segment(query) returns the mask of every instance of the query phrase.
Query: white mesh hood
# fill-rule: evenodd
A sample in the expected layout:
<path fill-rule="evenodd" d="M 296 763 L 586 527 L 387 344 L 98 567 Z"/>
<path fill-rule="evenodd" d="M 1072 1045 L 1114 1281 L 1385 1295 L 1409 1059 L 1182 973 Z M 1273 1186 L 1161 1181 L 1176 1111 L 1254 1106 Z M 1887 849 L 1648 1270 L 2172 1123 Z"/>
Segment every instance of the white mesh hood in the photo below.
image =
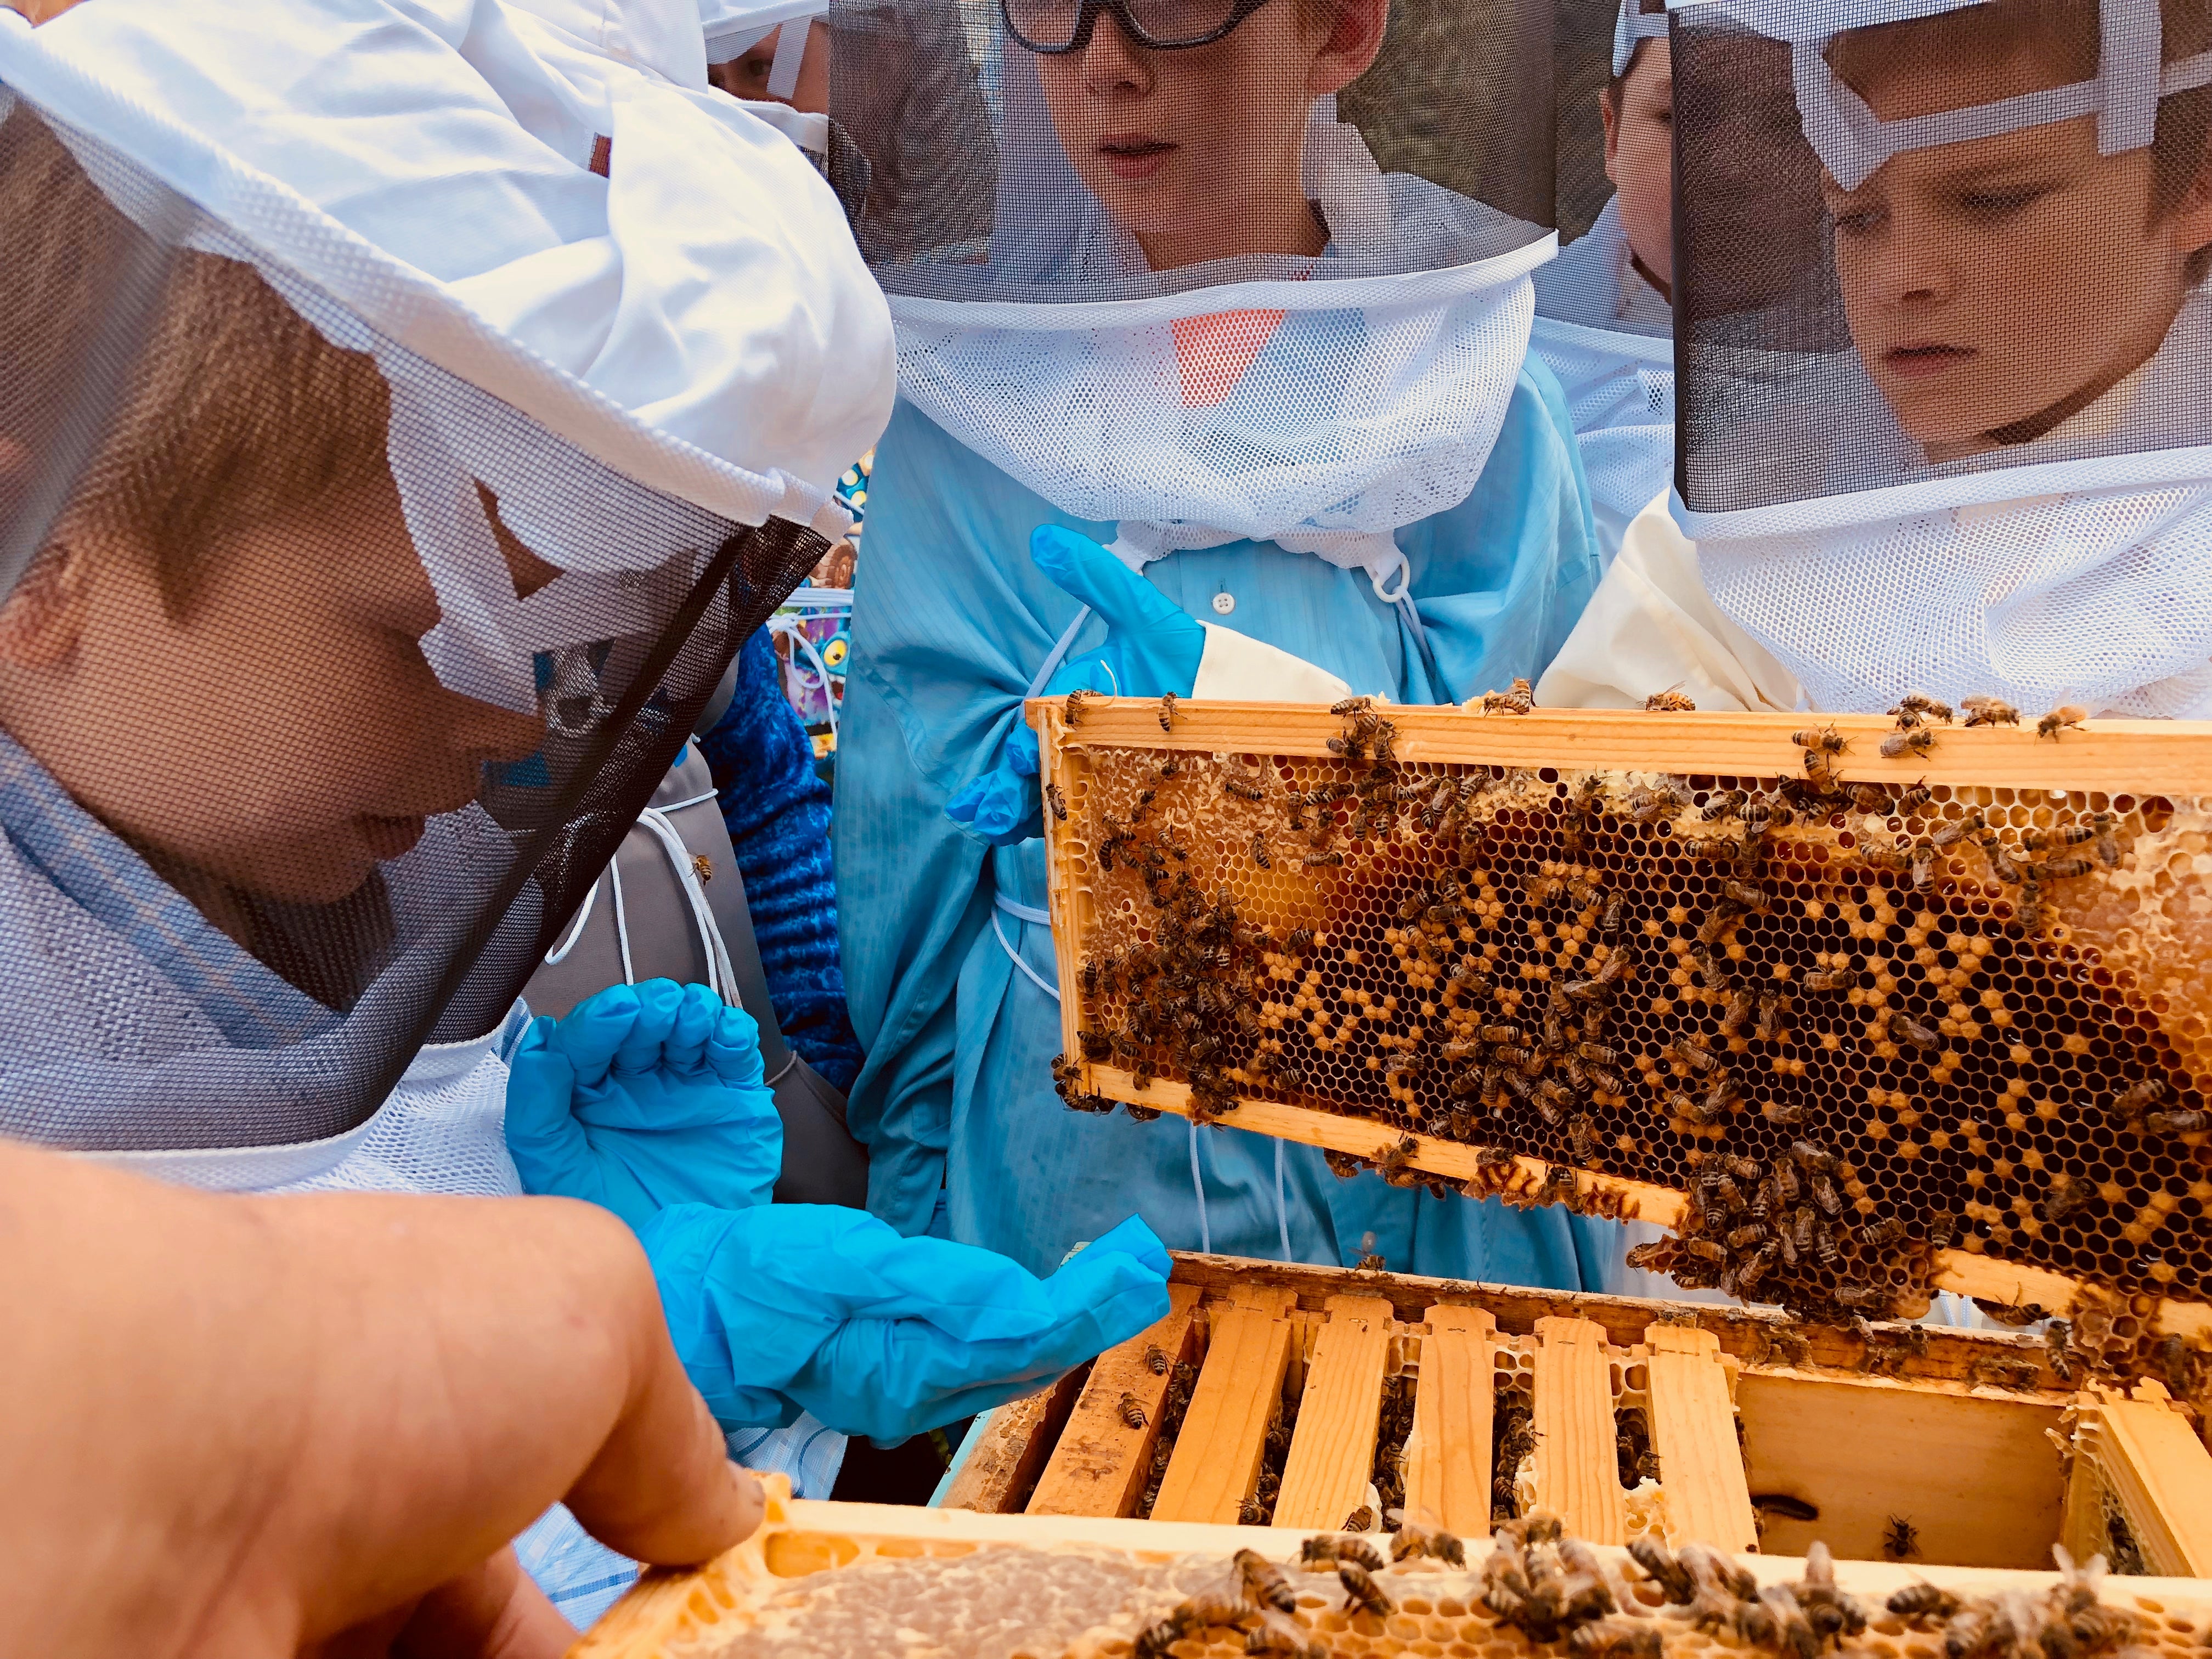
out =
<path fill-rule="evenodd" d="M 2099 8 L 2027 9 L 2009 0 L 1723 0 L 1675 11 L 1678 377 L 1683 467 L 1676 509 L 1717 604 L 1790 667 L 1820 708 L 1881 710 L 1916 686 L 1950 700 L 1984 692 L 2038 711 L 2065 702 L 2130 714 L 2204 717 L 2212 702 L 2212 295 L 2183 275 L 2194 207 L 2149 196 L 2157 167 L 2185 178 L 2208 159 L 2201 9 L 2188 0 L 2107 0 Z"/>
<path fill-rule="evenodd" d="M 1291 100 L 1306 112 L 1286 141 L 1298 203 L 1326 232 L 1317 252 L 1236 252 L 1155 269 L 1135 226 L 1085 182 L 1091 156 L 1061 132 L 1069 59 L 1036 53 L 1010 36 L 998 5 L 971 0 L 949 9 L 962 25 L 911 70 L 848 71 L 847 53 L 882 55 L 896 8 L 861 1 L 833 8 L 832 115 L 869 154 L 873 179 L 860 237 L 891 298 L 903 395 L 963 444 L 1073 516 L 1118 525 L 1124 553 L 1137 559 L 1250 538 L 1383 576 L 1401 564 L 1393 532 L 1464 500 L 1488 459 L 1525 358 L 1534 301 L 1528 274 L 1552 253 L 1547 112 L 1498 104 L 1497 143 L 1475 143 L 1479 79 L 1458 89 L 1468 110 L 1390 101 L 1403 63 L 1443 73 L 1460 52 L 1501 83 L 1522 53 L 1548 64 L 1548 10 L 1516 5 L 1475 26 L 1442 0 L 1391 6 L 1382 55 L 1340 93 Z M 1228 49 L 1140 52 L 1130 83 L 1172 81 Z M 1097 118 L 1133 130 L 1169 131 L 1146 90 Z M 948 131 L 982 134 L 989 154 L 937 149 L 920 129 L 934 118 Z M 1230 138 L 1269 99 L 1224 99 L 1215 123 Z M 1193 204 L 1185 221 L 1239 223 L 1247 209 Z M 1236 25 L 1255 40 L 1281 15 L 1269 9 Z M 1488 180 L 1452 172 L 1487 157 L 1503 169 Z"/>
<path fill-rule="evenodd" d="M 33 30 L 13 15 L 0 18 L 0 76 L 61 120 L 109 144 L 394 340 L 489 392 L 642 482 L 741 523 L 775 514 L 809 523 L 830 504 L 836 477 L 882 430 L 892 390 L 890 327 L 833 196 L 798 152 L 728 99 L 687 92 L 613 65 L 582 88 L 538 53 L 497 0 L 454 0 L 404 9 L 374 0 L 319 0 L 191 10 L 145 0 L 102 0 Z M 588 170 L 599 139 L 612 145 L 608 178 Z"/>

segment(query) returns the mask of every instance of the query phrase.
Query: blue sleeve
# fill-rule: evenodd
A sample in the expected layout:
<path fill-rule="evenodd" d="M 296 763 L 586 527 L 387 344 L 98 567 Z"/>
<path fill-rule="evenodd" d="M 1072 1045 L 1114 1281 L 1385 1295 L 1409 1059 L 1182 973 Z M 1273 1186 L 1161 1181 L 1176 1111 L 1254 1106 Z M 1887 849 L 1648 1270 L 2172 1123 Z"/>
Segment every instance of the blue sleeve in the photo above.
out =
<path fill-rule="evenodd" d="M 838 868 L 846 978 L 854 1023 L 869 1057 L 848 1099 L 848 1124 L 871 1152 L 870 1209 L 909 1236 L 927 1228 L 941 1185 L 952 1112 L 959 969 L 988 920 L 994 892 L 987 845 L 944 816 L 949 796 L 993 758 L 1018 721 L 1027 685 L 1077 611 L 1076 602 L 1050 585 L 1028 558 L 1029 533 L 1041 522 L 1067 524 L 1091 534 L 1103 527 L 1076 523 L 980 459 L 902 402 L 878 448 L 870 494 L 866 553 L 859 572 L 837 777 Z M 1094 619 L 1075 642 L 1079 650 L 1095 645 L 1104 631 Z"/>
<path fill-rule="evenodd" d="M 1410 561 L 1413 592 L 1446 696 L 1458 702 L 1525 676 L 1534 684 L 1563 645 L 1602 574 L 1598 538 L 1579 449 L 1557 377 L 1533 356 L 1527 360 L 1485 470 L 1467 500 L 1401 534 Z"/>
<path fill-rule="evenodd" d="M 726 713 L 699 744 L 714 781 L 739 869 L 776 1018 L 788 1045 L 841 1091 L 851 1089 L 863 1055 L 848 1016 L 838 940 L 838 914 L 830 841 L 831 790 L 815 770 L 811 740 L 781 688 L 776 654 L 764 629 L 748 640 L 740 653 L 737 687 Z"/>

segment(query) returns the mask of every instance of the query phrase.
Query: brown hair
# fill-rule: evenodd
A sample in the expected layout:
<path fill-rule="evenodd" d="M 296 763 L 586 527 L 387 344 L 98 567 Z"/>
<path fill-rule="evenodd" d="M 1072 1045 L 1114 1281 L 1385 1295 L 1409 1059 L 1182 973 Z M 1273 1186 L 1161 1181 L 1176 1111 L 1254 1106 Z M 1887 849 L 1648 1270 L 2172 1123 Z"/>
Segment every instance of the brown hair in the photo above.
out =
<path fill-rule="evenodd" d="M 61 523 L 111 535 L 149 550 L 173 615 L 186 606 L 209 550 L 249 525 L 385 477 L 388 390 L 370 356 L 335 348 L 244 263 L 188 250 L 170 256 L 144 336 L 106 421 L 105 441 L 80 479 Z M 74 357 L 96 333 L 116 291 L 115 272 L 144 258 L 149 246 L 31 109 L 21 104 L 0 134 L 0 362 L 10 422 L 28 428 L 13 434 L 34 453 L 64 408 L 79 370 Z"/>
<path fill-rule="evenodd" d="M 1825 56 L 1838 76 L 1863 96 L 1870 84 L 1903 63 L 1936 59 L 1990 65 L 2027 58 L 2069 84 L 2094 78 L 2101 61 L 2100 9 L 2097 0 L 2000 0 L 1921 18 L 1845 31 L 1830 42 Z M 2199 88 L 2161 100 L 2153 142 L 2152 224 L 2179 209 L 2198 183 L 2212 143 L 2212 88 Z M 2212 5 L 2206 0 L 2161 0 L 2162 58 L 2168 64 L 2212 47 Z M 2193 288 L 2212 272 L 2212 245 L 2192 252 L 2184 269 L 2184 283 Z"/>

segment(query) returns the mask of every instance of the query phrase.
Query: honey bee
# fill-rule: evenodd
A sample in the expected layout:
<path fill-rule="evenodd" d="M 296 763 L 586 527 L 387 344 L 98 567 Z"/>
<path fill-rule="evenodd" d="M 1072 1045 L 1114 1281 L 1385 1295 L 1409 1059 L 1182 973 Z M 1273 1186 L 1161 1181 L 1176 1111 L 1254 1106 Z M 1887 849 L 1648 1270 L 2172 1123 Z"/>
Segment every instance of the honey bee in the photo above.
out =
<path fill-rule="evenodd" d="M 2087 708 L 2078 705 L 2064 705 L 2051 710 L 2041 717 L 2037 725 L 2037 737 L 2057 740 L 2063 730 L 2069 727 L 2081 729 L 2082 722 L 2088 717 Z"/>
<path fill-rule="evenodd" d="M 1350 1512 L 1340 1531 L 1349 1533 L 1362 1533 L 1375 1530 L 1376 1514 L 1370 1505 L 1363 1504 Z"/>
<path fill-rule="evenodd" d="M 1994 696 L 1979 695 L 1963 697 L 1960 705 L 1966 712 L 1966 726 L 2005 725 L 2017 726 L 2021 721 L 2017 708 Z"/>
<path fill-rule="evenodd" d="M 1311 853 L 1304 857 L 1302 863 L 1306 868 L 1340 866 L 1345 861 L 1341 851 L 1330 851 L 1321 853 Z"/>
<path fill-rule="evenodd" d="M 1978 808 L 1971 811 L 1960 819 L 1946 823 L 1936 830 L 1930 839 L 1930 844 L 1938 850 L 1947 849 L 1960 842 L 1986 829 L 1985 820 L 1981 811 Z"/>
<path fill-rule="evenodd" d="M 1164 781 L 1171 780 L 1180 775 L 1182 762 L 1180 755 L 1170 755 L 1158 769 L 1157 776 Z"/>
<path fill-rule="evenodd" d="M 1799 731 L 1791 734 L 1791 741 L 1803 750 L 1828 756 L 1837 756 L 1844 753 L 1849 747 L 1848 743 L 1832 724 Z"/>
<path fill-rule="evenodd" d="M 1083 709 L 1099 695 L 1085 688 L 1079 688 L 1067 693 L 1064 704 L 1064 717 L 1066 724 L 1072 728 L 1080 725 Z"/>
<path fill-rule="evenodd" d="M 1528 678 L 1516 677 L 1507 691 L 1486 691 L 1480 699 L 1481 713 L 1528 715 L 1534 708 L 1533 687 Z"/>
<path fill-rule="evenodd" d="M 1334 1175 L 1341 1179 L 1349 1179 L 1359 1174 L 1364 1166 L 1364 1161 L 1351 1154 L 1331 1149 L 1324 1149 L 1325 1161 Z"/>
<path fill-rule="evenodd" d="M 2037 875 L 2041 879 L 2069 879 L 2087 874 L 2096 866 L 2096 860 L 2085 855 L 2065 858 L 2046 860 L 2037 866 Z"/>
<path fill-rule="evenodd" d="M 1255 830 L 1250 845 L 1250 854 L 1252 860 L 1256 866 L 1264 870 L 1272 868 L 1272 862 L 1269 855 L 1266 836 L 1264 830 Z"/>
<path fill-rule="evenodd" d="M 1732 1036 L 1737 1035 L 1750 1018 L 1754 1010 L 1755 1000 L 1753 993 L 1746 988 L 1737 987 L 1731 994 L 1719 1023 L 1723 1033 Z"/>
<path fill-rule="evenodd" d="M 1740 811 L 1749 799 L 1747 792 L 1741 788 L 1735 788 L 1725 792 L 1715 793 L 1700 811 L 1699 816 L 1704 821 L 1711 822 L 1727 817 Z"/>
<path fill-rule="evenodd" d="M 1324 1639 L 1310 1632 L 1292 1619 L 1279 1613 L 1267 1613 L 1247 1632 L 1244 1651 L 1248 1656 L 1260 1656 L 1263 1659 L 1328 1659 L 1332 1649 Z"/>
<path fill-rule="evenodd" d="M 1908 754 L 1924 758 L 1931 752 L 1935 735 L 1925 727 L 1917 726 L 1893 732 L 1885 736 L 1880 746 L 1880 752 L 1886 758 L 1894 758 Z"/>
<path fill-rule="evenodd" d="M 1769 894 L 1755 883 L 1749 883 L 1731 877 L 1723 878 L 1722 885 L 1725 896 L 1747 912 L 1757 913 L 1765 911 L 1767 907 Z"/>
<path fill-rule="evenodd" d="M 1761 1041 L 1773 1041 L 1782 1035 L 1781 1019 L 1788 1000 L 1778 992 L 1760 993 L 1757 1000 L 1757 1013 L 1753 1032 L 1753 1038 Z"/>
<path fill-rule="evenodd" d="M 1419 1145 L 1413 1136 L 1406 1135 L 1385 1151 L 1377 1166 L 1384 1179 L 1395 1185 L 1411 1185 L 1415 1179 L 1411 1161 Z"/>
<path fill-rule="evenodd" d="M 2092 822 L 2096 831 L 2094 852 L 2099 862 L 2109 869 L 2118 868 L 2120 854 L 2115 828 L 2117 818 L 2113 812 L 2099 812 Z"/>
<path fill-rule="evenodd" d="M 1894 1561 L 1909 1559 L 1920 1554 L 1917 1529 L 1905 1517 L 1891 1514 L 1886 1523 L 1882 1542 L 1883 1553 L 1886 1559 Z"/>
<path fill-rule="evenodd" d="M 2143 1079 L 2131 1086 L 2114 1099 L 2111 1109 L 2115 1115 L 2131 1121 L 2141 1117 L 2146 1109 L 2166 1097 L 2169 1091 L 2169 1085 L 2162 1077 L 2154 1076 Z"/>
<path fill-rule="evenodd" d="M 1671 687 L 1664 690 L 1652 694 L 1646 698 L 1644 707 L 1647 712 L 1695 712 L 1696 705 L 1692 700 L 1676 687 Z"/>
<path fill-rule="evenodd" d="M 1358 1609 L 1369 1612 L 1379 1619 L 1387 1618 L 1395 1611 L 1395 1604 L 1376 1582 L 1367 1569 L 1354 1562 L 1340 1560 L 1337 1566 L 1338 1577 L 1346 1594 L 1345 1611 L 1348 1613 Z M 1372 1512 L 1362 1505 L 1362 1510 L 1354 1513 L 1366 1513 L 1371 1524 Z"/>
<path fill-rule="evenodd" d="M 1359 1537 L 1321 1534 L 1305 1539 L 1301 1550 L 1301 1565 L 1310 1571 L 1327 1571 L 1341 1561 L 1349 1561 L 1374 1574 L 1385 1571 L 1384 1559 L 1374 1547 Z"/>
<path fill-rule="evenodd" d="M 1925 1052 L 1932 1052 L 1941 1048 L 1943 1040 L 1936 1030 L 1914 1020 L 1899 1010 L 1890 1014 L 1887 1024 L 1890 1034 L 1899 1041 Z"/>
<path fill-rule="evenodd" d="M 1250 1548 L 1240 1548 L 1231 1557 L 1231 1565 L 1248 1599 L 1257 1607 L 1273 1609 L 1286 1614 L 1296 1612 L 1296 1593 L 1280 1569 Z"/>
<path fill-rule="evenodd" d="M 1587 1164 L 1594 1160 L 1597 1153 L 1597 1133 L 1595 1123 L 1586 1114 L 1572 1118 L 1568 1127 L 1570 1143 L 1575 1158 L 1579 1162 Z"/>
<path fill-rule="evenodd" d="M 1233 772 L 1224 772 L 1221 780 L 1224 788 L 1232 794 L 1251 801 L 1263 801 L 1267 798 L 1268 791 L 1263 782 Z"/>
<path fill-rule="evenodd" d="M 1717 1057 L 1709 1050 L 1686 1037 L 1677 1037 L 1667 1052 L 1698 1071 L 1711 1071 L 1719 1062 Z"/>
<path fill-rule="evenodd" d="M 1660 1659 L 1664 1649 L 1662 1627 L 1656 1622 L 1620 1618 L 1604 1618 L 1577 1626 L 1568 1636 L 1567 1649 L 1577 1659 Z"/>
<path fill-rule="evenodd" d="M 1904 1618 L 1948 1622 L 1961 1607 L 1958 1597 L 1932 1583 L 1914 1583 L 1891 1594 L 1886 1605 L 1888 1612 Z"/>
<path fill-rule="evenodd" d="M 1670 811 L 1690 804 L 1680 790 L 1670 785 L 1656 789 L 1639 787 L 1631 792 L 1627 802 L 1627 815 L 1633 823 L 1650 825 Z"/>
<path fill-rule="evenodd" d="M 2045 1222 L 2054 1224 L 2065 1221 L 2091 1203 L 2097 1195 L 2096 1187 L 2087 1181 L 2069 1176 L 2062 1176 L 2034 1206 L 2034 1213 Z"/>
<path fill-rule="evenodd" d="M 1056 783 L 1047 783 L 1044 791 L 1045 798 L 1056 820 L 1060 822 L 1066 822 L 1069 817 L 1065 794 L 1060 785 Z"/>
<path fill-rule="evenodd" d="M 1146 1426 L 1148 1419 L 1142 1405 L 1133 1392 L 1124 1391 L 1117 1403 L 1116 1413 L 1122 1422 L 1130 1428 L 1139 1429 Z"/>
<path fill-rule="evenodd" d="M 1158 716 L 1160 726 L 1164 732 L 1172 732 L 1178 700 L 1177 694 L 1170 690 L 1164 693 L 1160 698 Z"/>
<path fill-rule="evenodd" d="M 2145 1129 L 2154 1134 L 2182 1135 L 2203 1132 L 2212 1126 L 2212 1115 L 2202 1110 L 2149 1111 L 2143 1119 Z"/>
<path fill-rule="evenodd" d="M 1390 1553 L 1394 1562 L 1424 1555 L 1462 1568 L 1467 1565 L 1463 1541 L 1445 1529 L 1401 1518 L 1400 1528 L 1393 1538 Z"/>
<path fill-rule="evenodd" d="M 1171 1368 L 1169 1356 L 1162 1346 L 1156 1343 L 1147 1344 L 1144 1357 L 1146 1366 L 1155 1375 L 1168 1375 Z"/>
<path fill-rule="evenodd" d="M 1950 706 L 1920 692 L 1911 692 L 1901 698 L 1899 704 L 1889 710 L 1889 714 L 1899 718 L 1901 723 L 1907 717 L 1917 720 L 1929 720 L 1948 725 L 1954 720 L 1954 712 Z"/>

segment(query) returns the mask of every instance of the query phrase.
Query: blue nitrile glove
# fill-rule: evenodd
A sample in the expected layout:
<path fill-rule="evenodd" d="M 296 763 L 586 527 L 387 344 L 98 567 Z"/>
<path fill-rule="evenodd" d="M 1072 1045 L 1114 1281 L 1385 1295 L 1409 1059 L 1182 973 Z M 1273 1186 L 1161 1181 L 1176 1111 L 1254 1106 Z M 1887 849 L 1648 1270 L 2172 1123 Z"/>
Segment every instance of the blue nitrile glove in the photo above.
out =
<path fill-rule="evenodd" d="M 684 1205 L 662 1210 L 640 1232 L 657 1277 L 670 1329 L 687 1372 L 725 1428 L 793 1422 L 803 1408 L 836 1431 L 890 1443 L 1029 1393 L 1166 1316 L 1169 1257 L 1149 1228 L 1133 1216 L 1042 1279 L 994 1251 L 926 1237 L 908 1238 L 869 1213 L 828 1206 L 777 1205 L 735 1212 Z"/>
<path fill-rule="evenodd" d="M 1060 696 L 1080 688 L 1110 695 L 1152 697 L 1192 695 L 1206 641 L 1205 629 L 1145 579 L 1093 539 L 1057 526 L 1042 526 L 1031 534 L 1032 561 L 1057 586 L 1092 609 L 1108 628 L 1104 644 L 1064 664 L 1045 684 L 1043 696 Z M 963 786 L 945 808 L 948 816 L 995 845 L 1011 845 L 1042 834 L 1036 734 L 1024 723 L 1018 725 L 992 769 Z"/>
<path fill-rule="evenodd" d="M 506 1136 L 526 1192 L 582 1199 L 612 1211 L 637 1231 L 666 1204 L 705 1203 L 735 1209 L 768 1203 L 783 1156 L 781 1121 L 764 1078 L 753 1018 L 703 987 L 655 979 L 635 986 L 616 985 L 587 999 L 561 1020 L 535 1019 L 512 1056 L 506 1107 Z"/>

